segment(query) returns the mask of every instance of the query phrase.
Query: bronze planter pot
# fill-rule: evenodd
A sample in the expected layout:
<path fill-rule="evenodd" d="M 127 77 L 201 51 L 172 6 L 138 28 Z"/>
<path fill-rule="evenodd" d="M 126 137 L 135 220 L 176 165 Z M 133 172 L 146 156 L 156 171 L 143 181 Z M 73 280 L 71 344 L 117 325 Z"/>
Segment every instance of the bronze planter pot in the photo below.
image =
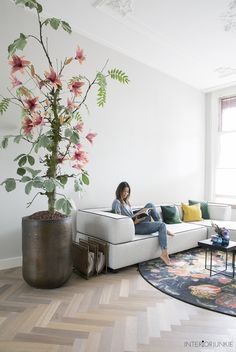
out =
<path fill-rule="evenodd" d="M 22 217 L 22 243 L 23 265 L 23 278 L 30 286 L 49 289 L 59 287 L 65 283 L 69 278 L 72 272 L 72 221 L 71 217 L 67 217 L 55 220 L 37 220 L 26 217 Z"/>

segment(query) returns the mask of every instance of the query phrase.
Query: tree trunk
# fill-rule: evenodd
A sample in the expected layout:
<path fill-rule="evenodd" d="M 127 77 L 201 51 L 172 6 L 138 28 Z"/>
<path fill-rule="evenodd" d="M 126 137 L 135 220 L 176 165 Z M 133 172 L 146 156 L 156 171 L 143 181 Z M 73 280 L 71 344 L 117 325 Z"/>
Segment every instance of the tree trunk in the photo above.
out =
<path fill-rule="evenodd" d="M 58 99 L 60 90 L 58 89 L 57 88 L 57 93 L 55 94 L 54 99 L 52 106 L 53 114 L 54 117 L 51 123 L 52 136 L 51 154 L 47 164 L 48 164 L 47 177 L 52 179 L 55 180 L 57 176 L 57 168 L 58 150 L 58 146 L 61 139 L 60 132 L 60 128 L 61 126 L 60 121 L 58 117 L 58 110 L 57 112 L 58 104 Z M 50 192 L 46 192 L 46 194 L 48 198 L 48 211 L 52 213 L 55 213 L 56 191 L 56 184 L 54 190 Z"/>

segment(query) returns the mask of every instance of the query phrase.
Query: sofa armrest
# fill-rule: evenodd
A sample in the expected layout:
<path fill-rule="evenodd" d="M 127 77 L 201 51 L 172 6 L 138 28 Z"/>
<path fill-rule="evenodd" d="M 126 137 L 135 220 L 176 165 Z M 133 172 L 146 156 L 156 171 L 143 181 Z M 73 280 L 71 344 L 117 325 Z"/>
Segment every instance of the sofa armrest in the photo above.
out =
<path fill-rule="evenodd" d="M 229 205 L 224 204 L 208 203 L 208 207 L 209 211 L 210 219 L 215 220 L 223 220 L 227 221 L 231 220 L 231 206 Z"/>
<path fill-rule="evenodd" d="M 86 209 L 82 210 L 78 210 L 77 217 L 77 232 L 79 232 L 86 235 L 93 236 L 106 241 L 113 244 L 122 243 L 130 241 L 134 238 L 135 234 L 135 229 L 134 224 L 132 219 L 126 216 L 111 213 L 107 211 L 95 209 Z"/>

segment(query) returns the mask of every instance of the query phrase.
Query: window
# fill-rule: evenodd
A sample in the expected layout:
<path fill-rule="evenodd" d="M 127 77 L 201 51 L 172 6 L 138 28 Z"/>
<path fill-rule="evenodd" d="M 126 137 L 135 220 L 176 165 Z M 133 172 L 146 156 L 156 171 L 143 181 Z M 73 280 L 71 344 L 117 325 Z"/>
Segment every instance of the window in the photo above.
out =
<path fill-rule="evenodd" d="M 221 201 L 236 202 L 236 96 L 232 96 L 234 97 L 221 98 L 219 102 L 220 106 L 218 135 L 218 139 L 219 143 L 218 146 L 217 161 L 215 179 L 215 193 L 217 201 Z"/>

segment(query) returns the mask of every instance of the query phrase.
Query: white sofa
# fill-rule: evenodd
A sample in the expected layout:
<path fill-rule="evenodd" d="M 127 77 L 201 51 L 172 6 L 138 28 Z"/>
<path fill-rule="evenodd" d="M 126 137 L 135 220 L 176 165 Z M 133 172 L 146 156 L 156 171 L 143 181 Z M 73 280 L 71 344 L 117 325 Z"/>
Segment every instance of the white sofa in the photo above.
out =
<path fill-rule="evenodd" d="M 79 242 L 79 238 L 85 238 L 89 236 L 107 241 L 109 245 L 108 266 L 112 269 L 117 269 L 155 258 L 160 256 L 161 252 L 158 240 L 158 232 L 148 235 L 135 235 L 134 225 L 132 219 L 126 216 L 111 213 L 111 208 L 103 208 L 99 209 L 84 209 L 78 210 L 77 217 L 77 232 L 75 237 L 75 241 Z M 236 241 L 236 222 L 230 221 L 231 215 L 231 207 L 227 205 L 209 203 L 209 208 L 210 220 L 206 220 L 190 223 L 184 222 L 177 224 L 167 225 L 167 229 L 171 230 L 175 236 L 168 236 L 168 252 L 171 254 L 197 246 L 199 240 L 203 240 L 210 236 L 212 230 L 211 225 L 212 220 L 221 226 L 231 229 L 231 238 Z M 182 211 L 180 205 L 176 206 L 182 219 Z M 161 209 L 159 205 L 156 206 L 161 216 Z M 132 207 L 135 209 L 140 207 Z"/>

